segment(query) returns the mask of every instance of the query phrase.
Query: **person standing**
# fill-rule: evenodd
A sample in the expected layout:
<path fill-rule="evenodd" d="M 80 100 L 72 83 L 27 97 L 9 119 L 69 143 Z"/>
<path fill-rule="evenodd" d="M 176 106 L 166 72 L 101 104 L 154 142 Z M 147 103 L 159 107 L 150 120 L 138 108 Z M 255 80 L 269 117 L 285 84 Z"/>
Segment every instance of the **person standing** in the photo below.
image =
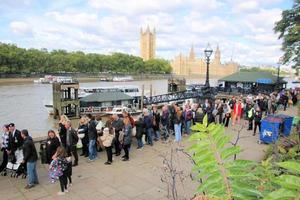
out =
<path fill-rule="evenodd" d="M 96 130 L 97 123 L 95 119 L 95 117 L 90 114 L 88 114 L 87 117 L 89 118 L 88 129 L 89 147 L 89 162 L 95 161 L 95 160 L 97 157 L 97 148 L 96 144 L 97 134 L 97 128 Z"/>
<path fill-rule="evenodd" d="M 249 125 L 248 126 L 248 130 L 252 130 L 253 128 L 254 111 L 253 105 L 249 102 L 247 105 L 247 117 Z"/>
<path fill-rule="evenodd" d="M 59 139 L 58 138 L 53 130 L 49 130 L 48 133 L 48 137 L 46 143 L 46 150 L 47 164 L 50 164 L 52 160 L 53 155 L 56 153 L 57 149 L 60 145 Z"/>
<path fill-rule="evenodd" d="M 148 145 L 153 146 L 153 137 L 154 133 L 152 119 L 152 114 L 151 116 L 148 110 L 149 109 L 144 109 L 143 112 L 144 117 L 144 121 L 146 132 L 147 140 L 147 144 L 150 144 Z"/>
<path fill-rule="evenodd" d="M 155 106 L 154 104 L 152 113 L 153 119 L 152 119 L 154 134 L 154 140 L 157 141 L 160 139 L 160 132 L 159 128 L 160 124 L 160 112 L 159 114 L 156 104 Z"/>
<path fill-rule="evenodd" d="M 79 156 L 83 156 L 88 157 L 89 154 L 88 149 L 89 140 L 88 135 L 88 122 L 86 118 L 87 117 L 81 117 L 81 119 L 79 121 L 78 133 L 81 134 L 83 134 L 83 137 L 81 137 L 82 139 L 81 138 L 82 144 L 82 154 Z"/>
<path fill-rule="evenodd" d="M 118 117 L 118 114 L 117 116 L 116 114 L 112 116 L 113 121 L 112 122 L 112 126 L 115 130 L 115 138 L 114 142 L 115 152 L 115 156 L 119 156 L 121 152 L 121 145 L 119 139 L 118 139 L 120 134 L 120 130 L 121 132 L 124 126 L 123 120 Z"/>
<path fill-rule="evenodd" d="M 145 125 L 142 117 L 138 117 L 140 118 L 135 122 L 136 130 L 137 147 L 137 149 L 139 149 L 143 148 L 144 145 L 143 142 L 142 138 L 144 134 L 145 130 Z"/>
<path fill-rule="evenodd" d="M 185 133 L 188 135 L 190 135 L 190 131 L 191 133 L 190 129 L 192 121 L 192 111 L 189 105 L 187 105 L 189 104 L 185 105 L 185 109 L 183 113 L 184 123 L 185 129 Z"/>
<path fill-rule="evenodd" d="M 10 143 L 11 144 L 10 140 L 12 139 L 11 134 L 9 131 L 9 125 L 4 125 L 3 128 L 3 133 L 1 139 L 2 139 L 1 146 L 1 150 L 3 153 L 3 158 L 2 163 L 0 167 L 0 172 L 1 172 L 6 168 L 8 161 L 8 151 L 12 150 L 11 149 Z"/>
<path fill-rule="evenodd" d="M 123 133 L 124 132 L 123 146 L 125 154 L 122 158 L 123 158 L 122 161 L 128 161 L 129 159 L 129 150 L 131 145 L 132 137 L 132 128 L 129 117 L 125 117 L 123 121 L 124 123 Z"/>
<path fill-rule="evenodd" d="M 181 137 L 181 132 L 182 116 L 182 110 L 181 112 L 180 107 L 176 107 L 176 111 L 174 121 L 173 120 L 174 125 L 175 135 L 175 141 L 179 144 L 180 144 L 182 136 Z"/>
<path fill-rule="evenodd" d="M 107 165 L 111 165 L 113 161 L 112 158 L 112 142 L 114 138 L 113 130 L 111 128 L 111 130 L 107 127 L 103 129 L 103 134 L 100 138 L 102 142 L 103 146 L 104 146 L 107 154 L 107 161 L 103 164 Z"/>
<path fill-rule="evenodd" d="M 167 141 L 169 136 L 169 116 L 168 105 L 164 105 L 162 108 L 161 124 L 162 126 L 161 130 L 163 139 L 165 141 Z"/>
<path fill-rule="evenodd" d="M 68 117 L 65 115 L 61 115 L 59 123 L 59 127 L 58 129 L 60 140 L 62 144 L 62 146 L 66 148 L 66 137 L 67 131 L 65 127 L 66 122 L 69 121 Z"/>
<path fill-rule="evenodd" d="M 262 112 L 259 106 L 257 106 L 257 107 L 254 114 L 254 129 L 253 136 L 257 135 L 256 134 L 257 127 L 259 127 L 259 131 L 261 130 L 261 126 Z"/>
<path fill-rule="evenodd" d="M 66 147 L 67 155 L 69 156 L 73 155 L 74 157 L 74 161 L 73 166 L 77 166 L 78 164 L 78 159 L 77 146 L 76 146 L 79 139 L 76 131 L 72 128 L 71 121 L 67 121 L 65 124 L 65 127 L 67 131 L 66 134 Z"/>
<path fill-rule="evenodd" d="M 21 133 L 17 128 L 16 130 L 15 125 L 14 123 L 10 123 L 9 126 L 9 132 L 11 133 L 12 139 L 12 144 L 11 148 L 12 152 L 10 153 L 13 153 L 17 150 L 22 148 L 23 142 L 24 141 L 21 135 Z"/>
<path fill-rule="evenodd" d="M 231 117 L 231 112 L 232 114 L 230 106 L 228 103 L 229 102 L 225 102 L 223 105 L 223 110 L 224 114 L 223 123 L 225 127 L 228 127 L 229 121 Z"/>
<path fill-rule="evenodd" d="M 234 126 L 237 120 L 238 125 L 239 123 L 240 125 L 240 120 L 242 116 L 242 110 L 243 108 L 242 101 L 240 98 L 238 102 L 234 104 L 233 113 L 234 117 L 233 115 L 232 125 Z"/>
<path fill-rule="evenodd" d="M 21 131 L 21 136 L 24 142 L 23 145 L 23 159 L 22 163 L 25 164 L 26 162 L 27 172 L 27 184 L 25 188 L 25 189 L 29 189 L 33 187 L 38 184 L 39 184 L 37 172 L 36 167 L 36 165 L 38 157 L 36 149 L 32 139 L 29 135 L 28 130 L 25 129 Z"/>

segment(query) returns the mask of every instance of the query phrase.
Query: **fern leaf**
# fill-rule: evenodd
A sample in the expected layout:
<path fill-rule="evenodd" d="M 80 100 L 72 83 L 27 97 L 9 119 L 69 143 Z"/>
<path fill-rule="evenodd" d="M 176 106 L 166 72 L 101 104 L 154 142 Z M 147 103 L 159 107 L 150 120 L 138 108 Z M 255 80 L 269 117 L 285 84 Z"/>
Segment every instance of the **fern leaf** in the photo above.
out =
<path fill-rule="evenodd" d="M 223 160 L 225 160 L 230 157 L 235 155 L 236 154 L 240 153 L 241 151 L 240 147 L 236 146 L 232 146 L 234 147 L 230 147 L 225 149 L 221 152 L 221 156 Z"/>
<path fill-rule="evenodd" d="M 283 162 L 277 163 L 277 165 L 290 171 L 290 172 L 300 174 L 300 163 L 293 161 L 285 161 L 287 162 Z"/>
<path fill-rule="evenodd" d="M 273 181 L 282 187 L 286 189 L 296 190 L 300 191 L 300 177 L 299 177 L 292 175 L 282 175 L 278 177 L 275 177 Z"/>
<path fill-rule="evenodd" d="M 270 193 L 264 197 L 264 200 L 289 200 L 294 199 L 298 197 L 299 197 L 299 193 L 298 193 L 295 191 L 287 190 L 283 188 L 280 189 Z"/>

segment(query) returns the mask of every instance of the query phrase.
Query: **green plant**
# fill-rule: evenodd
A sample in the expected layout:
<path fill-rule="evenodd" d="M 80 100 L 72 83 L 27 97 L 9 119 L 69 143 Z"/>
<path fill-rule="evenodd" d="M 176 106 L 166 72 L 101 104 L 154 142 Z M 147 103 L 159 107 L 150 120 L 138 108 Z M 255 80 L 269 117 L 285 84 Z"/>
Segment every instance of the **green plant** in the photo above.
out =
<path fill-rule="evenodd" d="M 282 175 L 273 177 L 271 180 L 277 187 L 277 189 L 276 190 L 271 192 L 265 196 L 264 200 L 279 200 L 300 199 L 300 176 L 299 178 L 300 172 L 300 163 L 299 163 L 295 161 L 286 161 L 288 162 L 283 162 L 277 163 L 277 165 L 285 170 L 285 171 Z"/>
<path fill-rule="evenodd" d="M 191 128 L 196 132 L 191 135 L 190 140 L 193 141 L 193 145 L 188 150 L 192 152 L 195 163 L 194 169 L 198 174 L 198 178 L 203 180 L 197 190 L 198 194 L 204 194 L 210 198 L 233 199 L 256 199 L 262 197 L 262 193 L 257 188 L 259 184 L 258 179 L 255 175 L 256 163 L 248 160 L 234 160 L 233 157 L 241 151 L 239 147 L 229 145 L 230 137 L 224 133 L 224 127 L 221 125 L 212 123 L 208 125 L 207 122 L 207 116 L 205 116 L 203 120 L 203 124 L 197 124 Z"/>

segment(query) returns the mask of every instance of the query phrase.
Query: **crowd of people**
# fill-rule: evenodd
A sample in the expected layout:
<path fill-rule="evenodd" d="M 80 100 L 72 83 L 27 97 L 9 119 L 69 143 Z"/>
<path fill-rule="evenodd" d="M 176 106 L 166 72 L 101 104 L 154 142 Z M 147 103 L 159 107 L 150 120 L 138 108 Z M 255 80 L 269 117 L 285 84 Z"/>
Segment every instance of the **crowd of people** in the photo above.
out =
<path fill-rule="evenodd" d="M 46 144 L 46 163 L 49 164 L 49 177 L 52 183 L 58 179 L 62 190 L 57 194 L 62 195 L 68 192 L 68 188 L 72 185 L 72 167 L 76 167 L 79 163 L 78 147 L 78 142 L 81 141 L 82 145 L 80 156 L 86 157 L 87 162 L 92 162 L 99 158 L 99 152 L 105 150 L 107 159 L 104 165 L 111 165 L 113 162 L 113 155 L 119 157 L 124 149 L 123 161 L 129 161 L 132 147 L 133 138 L 136 138 L 137 144 L 137 149 L 143 149 L 145 144 L 153 146 L 157 140 L 166 143 L 173 140 L 181 146 L 182 136 L 186 136 L 191 134 L 191 126 L 197 123 L 202 123 L 204 116 L 207 115 L 208 123 L 217 123 L 222 124 L 226 127 L 241 124 L 241 120 L 248 122 L 248 129 L 254 136 L 260 128 L 261 120 L 265 115 L 276 113 L 278 109 L 286 109 L 288 105 L 295 105 L 299 98 L 299 91 L 294 90 L 290 90 L 268 95 L 259 94 L 255 96 L 251 95 L 246 96 L 233 96 L 228 99 L 205 100 L 203 104 L 187 101 L 181 106 L 175 103 L 170 104 L 166 104 L 161 107 L 153 105 L 149 108 L 144 108 L 141 115 L 135 120 L 129 113 L 123 112 L 122 116 L 113 115 L 104 121 L 99 117 L 93 116 L 90 114 L 81 117 L 77 127 L 72 127 L 72 123 L 65 114 L 60 117 L 58 132 L 49 129 Z M 36 170 L 37 153 L 32 139 L 29 135 L 27 130 L 19 131 L 15 129 L 15 125 L 13 123 L 3 126 L 2 144 L 1 149 L 3 152 L 3 162 L 0 169 L 1 171 L 5 169 L 9 156 L 19 149 L 23 149 L 24 158 L 23 162 L 27 164 L 28 183 L 26 187 L 28 189 L 34 187 L 38 182 L 38 178 Z"/>

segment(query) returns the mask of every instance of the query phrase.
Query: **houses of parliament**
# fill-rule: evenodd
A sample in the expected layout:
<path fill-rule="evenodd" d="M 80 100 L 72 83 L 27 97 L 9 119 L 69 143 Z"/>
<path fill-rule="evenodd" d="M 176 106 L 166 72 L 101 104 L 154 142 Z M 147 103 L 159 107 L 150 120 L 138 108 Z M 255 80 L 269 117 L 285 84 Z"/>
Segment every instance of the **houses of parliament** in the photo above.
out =
<path fill-rule="evenodd" d="M 170 63 L 174 74 L 181 75 L 206 75 L 206 63 L 205 59 L 197 58 L 192 45 L 188 56 L 181 54 L 177 55 Z M 141 27 L 140 34 L 140 54 L 144 61 L 155 58 L 156 38 L 156 30 L 150 31 L 149 25 L 144 32 Z M 212 58 L 209 67 L 209 71 L 210 75 L 215 76 L 226 76 L 234 73 L 238 71 L 238 64 L 232 61 L 225 64 L 221 64 L 221 52 L 218 45 L 214 54 L 214 58 Z"/>

